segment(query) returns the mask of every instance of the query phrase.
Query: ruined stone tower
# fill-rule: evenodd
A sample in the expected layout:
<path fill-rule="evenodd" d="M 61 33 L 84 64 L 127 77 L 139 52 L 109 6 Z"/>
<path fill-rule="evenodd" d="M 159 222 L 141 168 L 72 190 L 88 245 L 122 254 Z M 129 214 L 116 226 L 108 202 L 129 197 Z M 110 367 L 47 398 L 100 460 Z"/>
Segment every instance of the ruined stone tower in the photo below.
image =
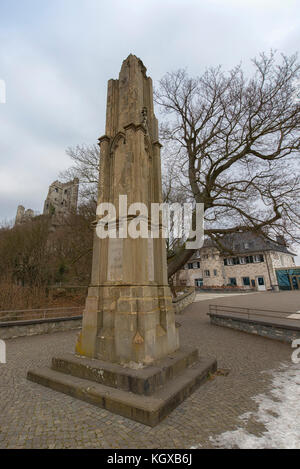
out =
<path fill-rule="evenodd" d="M 44 204 L 43 215 L 65 215 L 70 213 L 74 211 L 76 212 L 78 200 L 78 195 L 79 179 L 75 177 L 74 179 L 65 183 L 55 180 L 49 187 L 48 194 Z"/>
<path fill-rule="evenodd" d="M 15 221 L 15 225 L 16 225 L 28 222 L 30 220 L 35 217 L 35 212 L 31 209 L 27 209 L 26 211 L 24 207 L 25 206 L 19 205 L 17 209 L 17 211 Z"/>
<path fill-rule="evenodd" d="M 79 354 L 104 360 L 120 362 L 138 362 L 149 363 L 179 349 L 178 332 L 176 328 L 170 290 L 168 285 L 165 241 L 161 236 L 157 239 L 133 239 L 129 237 L 124 239 L 99 239 L 95 233 L 94 242 L 92 276 L 84 313 L 82 333 L 75 349 Z M 106 134 L 99 139 L 101 151 L 100 181 L 98 202 L 112 202 L 117 210 L 116 225 L 120 224 L 118 209 L 120 195 L 127 195 L 128 205 L 138 202 L 146 204 L 149 214 L 151 202 L 162 203 L 160 147 L 158 140 L 158 123 L 153 110 L 153 101 L 152 80 L 146 74 L 146 68 L 137 56 L 131 55 L 123 62 L 118 80 L 110 80 L 108 84 L 106 123 Z"/>

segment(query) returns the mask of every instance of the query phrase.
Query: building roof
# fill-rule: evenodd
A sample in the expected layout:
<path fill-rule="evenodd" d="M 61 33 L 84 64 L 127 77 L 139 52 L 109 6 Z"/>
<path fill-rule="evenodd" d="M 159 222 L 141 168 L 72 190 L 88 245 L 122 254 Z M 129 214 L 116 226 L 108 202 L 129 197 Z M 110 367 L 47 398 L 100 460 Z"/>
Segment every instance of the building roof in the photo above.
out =
<path fill-rule="evenodd" d="M 231 254 L 227 251 L 231 251 L 235 254 L 242 254 L 253 253 L 259 251 L 275 251 L 288 254 L 296 257 L 296 254 L 291 252 L 285 242 L 284 237 L 277 237 L 277 241 L 267 239 L 252 232 L 236 232 L 224 236 L 220 241 L 224 248 L 224 254 Z M 206 239 L 204 242 L 203 248 L 208 247 L 214 247 L 220 251 L 220 247 L 216 243 L 209 239 Z M 195 259 L 199 257 L 196 252 L 191 259 Z"/>

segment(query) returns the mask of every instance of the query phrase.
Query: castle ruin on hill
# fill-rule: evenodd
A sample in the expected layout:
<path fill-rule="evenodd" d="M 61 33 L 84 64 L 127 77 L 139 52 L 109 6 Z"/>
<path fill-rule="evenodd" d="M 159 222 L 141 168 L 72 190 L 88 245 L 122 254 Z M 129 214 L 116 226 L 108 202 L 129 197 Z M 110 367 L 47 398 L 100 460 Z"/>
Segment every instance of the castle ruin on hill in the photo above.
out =
<path fill-rule="evenodd" d="M 49 187 L 48 194 L 44 204 L 43 215 L 62 215 L 73 212 L 76 212 L 78 200 L 78 195 L 79 179 L 77 178 L 72 179 L 74 180 L 63 183 L 57 180 L 52 183 Z"/>
<path fill-rule="evenodd" d="M 31 209 L 29 209 L 25 210 L 25 207 L 21 205 L 19 205 L 17 209 L 17 211 L 15 219 L 15 225 L 25 223 L 31 219 L 35 216 L 35 212 Z"/>
<path fill-rule="evenodd" d="M 43 206 L 43 215 L 58 216 L 58 217 L 72 213 L 76 213 L 78 201 L 79 179 L 75 177 L 73 180 L 63 183 L 57 180 L 52 183 L 49 187 L 48 194 Z M 31 209 L 24 210 L 26 209 L 23 205 L 18 205 L 15 221 L 15 225 L 25 223 L 34 218 L 38 213 Z"/>

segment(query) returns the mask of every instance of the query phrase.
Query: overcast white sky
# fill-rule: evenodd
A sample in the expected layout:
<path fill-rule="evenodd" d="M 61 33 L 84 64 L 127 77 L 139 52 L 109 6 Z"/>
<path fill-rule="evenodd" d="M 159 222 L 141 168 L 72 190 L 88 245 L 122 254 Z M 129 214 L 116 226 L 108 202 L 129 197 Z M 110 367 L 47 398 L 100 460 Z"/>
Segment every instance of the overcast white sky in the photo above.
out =
<path fill-rule="evenodd" d="M 70 162 L 65 153 L 66 147 L 83 143 L 95 143 L 104 130 L 107 79 L 117 78 L 122 61 L 132 52 L 142 59 L 155 83 L 168 71 L 186 67 L 191 74 L 200 74 L 208 66 L 222 64 L 225 70 L 241 62 L 249 70 L 249 60 L 260 52 L 273 48 L 290 55 L 299 49 L 300 39 L 300 0 L 87 0 L 0 0 L 0 78 L 6 82 L 6 104 L 0 104 L 0 221 L 13 219 L 18 203 L 40 212 L 50 183 L 58 177 L 58 173 L 69 166 Z"/>

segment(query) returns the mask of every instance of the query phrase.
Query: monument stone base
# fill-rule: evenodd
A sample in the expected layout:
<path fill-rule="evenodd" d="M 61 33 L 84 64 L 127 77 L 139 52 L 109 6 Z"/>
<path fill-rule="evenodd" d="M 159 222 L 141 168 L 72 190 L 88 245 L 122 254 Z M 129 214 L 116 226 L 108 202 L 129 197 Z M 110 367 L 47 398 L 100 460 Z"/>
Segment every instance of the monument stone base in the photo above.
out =
<path fill-rule="evenodd" d="M 99 360 L 81 357 L 71 353 L 58 357 L 53 358 L 51 368 L 44 368 L 28 371 L 27 379 L 82 400 L 122 416 L 153 427 L 161 421 L 173 410 L 197 389 L 217 368 L 216 360 L 199 358 L 197 349 L 182 348 L 149 366 L 135 369 L 118 364 Z"/>
<path fill-rule="evenodd" d="M 168 285 L 160 286 L 154 283 L 146 285 L 132 285 L 121 282 L 106 282 L 101 286 L 90 286 L 83 317 L 83 326 L 76 345 L 76 354 L 83 356 L 110 362 L 124 363 L 133 361 L 139 363 L 148 364 L 176 351 L 179 347 L 179 338 L 175 318 L 170 289 Z"/>

